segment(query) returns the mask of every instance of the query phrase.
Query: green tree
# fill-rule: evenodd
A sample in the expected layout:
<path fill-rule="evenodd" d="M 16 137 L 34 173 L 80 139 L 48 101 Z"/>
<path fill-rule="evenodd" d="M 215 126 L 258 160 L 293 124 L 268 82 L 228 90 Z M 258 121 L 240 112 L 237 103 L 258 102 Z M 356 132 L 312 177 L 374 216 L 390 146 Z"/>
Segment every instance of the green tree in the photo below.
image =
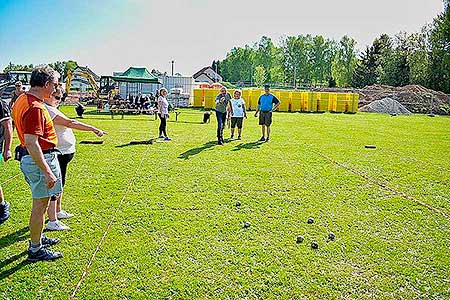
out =
<path fill-rule="evenodd" d="M 332 76 L 336 81 L 337 86 L 342 87 L 346 87 L 350 85 L 352 78 L 353 73 L 355 69 L 357 63 L 356 48 L 356 42 L 352 37 L 344 36 L 340 41 L 337 47 L 337 51 L 332 63 Z"/>
<path fill-rule="evenodd" d="M 434 19 L 430 36 L 430 44 L 431 50 L 429 60 L 430 58 L 430 67 L 432 71 L 430 75 L 430 85 L 433 89 L 442 91 L 446 93 L 450 93 L 450 9 L 448 6 L 444 12 Z"/>
<path fill-rule="evenodd" d="M 331 76 L 331 63 L 335 54 L 335 46 L 332 40 L 325 39 L 320 35 L 314 37 L 312 41 L 311 54 L 311 79 L 313 84 L 322 84 L 328 80 Z"/>
<path fill-rule="evenodd" d="M 407 33 L 401 32 L 395 36 L 393 40 L 393 47 L 384 49 L 381 54 L 381 61 L 380 65 L 377 70 L 379 74 L 379 83 L 394 86 L 402 86 L 406 85 L 410 83 L 410 69 L 408 63 L 408 52 Z"/>
<path fill-rule="evenodd" d="M 389 36 L 384 34 L 378 38 L 374 40 L 373 44 L 369 47 L 361 54 L 354 72 L 352 76 L 352 87 L 362 87 L 374 84 L 378 82 L 379 76 L 379 67 L 381 63 L 381 53 L 387 49 L 391 48 L 391 40 Z"/>
<path fill-rule="evenodd" d="M 64 69 L 63 78 L 66 78 L 69 70 L 74 70 L 78 65 L 76 61 L 69 60 L 64 62 Z"/>
<path fill-rule="evenodd" d="M 15 64 L 11 63 L 3 69 L 3 73 L 6 73 L 10 71 L 32 71 L 34 67 L 33 64 L 25 65 Z"/>
<path fill-rule="evenodd" d="M 266 82 L 266 73 L 264 67 L 260 66 L 258 66 L 255 68 L 254 77 L 254 82 L 257 87 L 262 87 Z"/>
<path fill-rule="evenodd" d="M 270 37 L 263 36 L 258 43 L 254 45 L 254 63 L 255 67 L 258 66 L 262 66 L 266 70 L 270 70 L 276 63 L 276 49 Z M 266 75 L 268 81 L 272 81 L 269 71 Z"/>

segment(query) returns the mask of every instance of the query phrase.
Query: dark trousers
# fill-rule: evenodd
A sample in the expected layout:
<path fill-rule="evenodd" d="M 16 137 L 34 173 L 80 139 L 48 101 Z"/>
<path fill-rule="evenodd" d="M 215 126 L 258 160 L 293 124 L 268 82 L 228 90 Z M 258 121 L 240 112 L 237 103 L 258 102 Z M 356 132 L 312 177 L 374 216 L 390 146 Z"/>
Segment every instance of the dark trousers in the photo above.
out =
<path fill-rule="evenodd" d="M 68 163 L 73 159 L 74 155 L 74 153 L 70 153 L 72 154 L 61 154 L 57 156 L 59 163 L 61 171 L 62 183 L 63 187 L 65 184 L 66 179 L 67 167 Z"/>
<path fill-rule="evenodd" d="M 163 135 L 167 137 L 166 129 L 167 121 L 165 117 L 164 116 L 163 118 L 161 114 L 158 114 L 160 119 L 159 134 L 161 136 Z"/>
<path fill-rule="evenodd" d="M 226 122 L 226 118 L 227 114 L 226 112 L 224 113 L 216 111 L 217 123 L 218 123 L 217 132 L 217 138 L 223 140 L 223 132 Z"/>

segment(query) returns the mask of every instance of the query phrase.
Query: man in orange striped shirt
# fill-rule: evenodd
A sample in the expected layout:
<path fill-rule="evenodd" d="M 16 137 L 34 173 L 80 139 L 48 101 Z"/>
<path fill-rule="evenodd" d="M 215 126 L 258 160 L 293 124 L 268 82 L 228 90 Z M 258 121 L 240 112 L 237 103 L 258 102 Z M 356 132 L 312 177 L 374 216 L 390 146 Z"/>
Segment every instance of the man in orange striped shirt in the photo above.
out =
<path fill-rule="evenodd" d="M 50 97 L 58 83 L 59 74 L 48 66 L 40 66 L 32 71 L 30 83 L 31 87 L 29 91 L 19 96 L 14 105 L 12 113 L 20 144 L 16 150 L 20 155 L 20 167 L 31 189 L 33 202 L 30 220 L 30 234 L 31 240 L 28 255 L 29 261 L 52 260 L 62 257 L 61 253 L 47 249 L 47 247 L 59 243 L 60 239 L 51 239 L 42 234 L 45 218 L 45 214 L 50 198 L 62 192 L 61 174 L 57 158 L 57 139 L 51 118 L 44 105 L 43 100 Z"/>

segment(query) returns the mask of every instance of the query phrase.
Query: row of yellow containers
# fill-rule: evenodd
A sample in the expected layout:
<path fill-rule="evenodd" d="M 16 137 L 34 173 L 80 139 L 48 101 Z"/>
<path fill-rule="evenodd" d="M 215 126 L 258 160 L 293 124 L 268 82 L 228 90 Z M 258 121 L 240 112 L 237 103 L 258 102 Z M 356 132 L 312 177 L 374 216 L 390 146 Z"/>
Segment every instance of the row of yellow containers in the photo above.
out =
<path fill-rule="evenodd" d="M 342 112 L 357 113 L 359 96 L 360 95 L 349 93 L 308 92 L 292 91 L 283 91 L 273 90 L 271 91 L 281 102 L 278 111 L 307 112 L 323 112 L 327 111 L 336 112 Z M 220 89 L 194 89 L 194 107 L 203 107 L 206 109 L 213 109 L 215 106 L 215 98 L 220 93 Z M 249 89 L 243 89 L 242 96 L 246 104 L 247 109 L 252 110 L 256 110 L 259 98 L 264 92 L 263 90 Z M 234 88 L 227 91 L 233 96 Z"/>

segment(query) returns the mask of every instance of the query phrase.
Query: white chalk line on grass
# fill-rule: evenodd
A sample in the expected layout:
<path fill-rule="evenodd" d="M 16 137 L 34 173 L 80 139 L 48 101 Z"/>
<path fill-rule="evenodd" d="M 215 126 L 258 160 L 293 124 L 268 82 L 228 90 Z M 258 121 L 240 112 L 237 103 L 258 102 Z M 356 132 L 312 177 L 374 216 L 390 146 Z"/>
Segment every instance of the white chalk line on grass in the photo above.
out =
<path fill-rule="evenodd" d="M 120 201 L 113 214 L 103 234 L 90 258 L 87 263 L 81 275 L 79 280 L 72 293 L 70 297 L 71 300 L 75 298 L 76 294 L 81 286 L 82 283 L 87 275 L 92 264 L 104 241 L 112 226 L 116 219 L 117 214 L 123 203 L 125 199 L 128 195 L 132 187 L 133 187 L 134 179 L 136 176 L 142 165 L 143 160 L 150 149 L 150 147 L 146 147 L 148 148 L 143 152 L 140 162 L 136 168 L 134 173 L 129 182 L 128 187 Z"/>
<path fill-rule="evenodd" d="M 377 185 L 384 189 L 389 191 L 403 198 L 414 202 L 422 206 L 427 208 L 432 211 L 441 215 L 450 220 L 450 214 L 449 214 L 434 207 L 416 198 L 411 196 L 388 185 L 388 184 L 372 178 L 367 175 L 352 168 L 346 164 L 338 161 L 328 156 L 313 148 L 311 145 L 305 144 L 314 152 L 318 155 L 335 164 L 349 171 L 350 172 L 363 178 L 369 182 Z"/>
<path fill-rule="evenodd" d="M 14 175 L 6 180 L 0 184 L 0 186 L 4 185 L 16 178 L 22 173 L 19 172 L 18 174 Z"/>

